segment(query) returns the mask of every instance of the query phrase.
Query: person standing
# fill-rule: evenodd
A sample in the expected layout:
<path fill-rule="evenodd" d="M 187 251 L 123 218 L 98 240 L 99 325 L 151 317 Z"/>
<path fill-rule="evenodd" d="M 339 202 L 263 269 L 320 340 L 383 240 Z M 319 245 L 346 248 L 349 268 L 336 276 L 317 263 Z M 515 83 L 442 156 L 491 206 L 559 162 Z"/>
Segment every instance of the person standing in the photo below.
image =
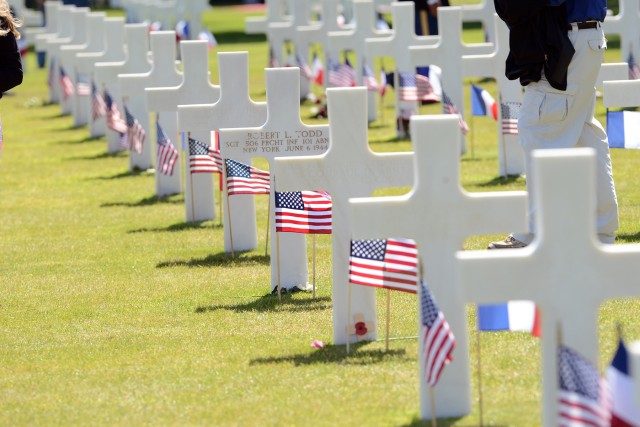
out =
<path fill-rule="evenodd" d="M 0 0 L 0 99 L 3 93 L 22 83 L 23 76 L 23 72 L 20 53 L 18 49 L 17 41 L 20 37 L 18 30 L 20 23 L 15 21 L 10 11 L 10 8 L 6 0 Z"/>
<path fill-rule="evenodd" d="M 526 89 L 518 124 L 520 143 L 525 153 L 526 161 L 525 167 L 529 197 L 529 233 L 512 233 L 505 240 L 491 243 L 487 249 L 521 248 L 531 243 L 535 234 L 534 216 L 537 210 L 534 193 L 532 174 L 532 152 L 537 149 L 588 147 L 595 149 L 597 162 L 597 236 L 602 243 L 613 244 L 618 226 L 618 207 L 607 135 L 601 124 L 594 116 L 596 94 L 595 85 L 607 46 L 602 26 L 607 10 L 606 0 L 549 0 L 544 7 L 538 2 L 495 0 L 496 11 L 510 28 L 510 51 L 506 64 L 506 76 L 511 79 L 519 78 L 521 83 Z M 552 236 L 559 239 L 563 236 Z"/>
<path fill-rule="evenodd" d="M 426 35 L 438 35 L 437 8 L 441 6 L 449 6 L 449 0 L 399 0 L 402 1 L 413 1 L 415 4 L 415 31 L 417 36 Z"/>

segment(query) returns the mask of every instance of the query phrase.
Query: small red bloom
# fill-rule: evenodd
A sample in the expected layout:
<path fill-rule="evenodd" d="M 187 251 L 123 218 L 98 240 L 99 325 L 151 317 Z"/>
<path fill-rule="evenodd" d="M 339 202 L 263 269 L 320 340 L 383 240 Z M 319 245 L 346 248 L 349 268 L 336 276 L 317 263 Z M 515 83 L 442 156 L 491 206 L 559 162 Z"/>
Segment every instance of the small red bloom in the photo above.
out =
<path fill-rule="evenodd" d="M 366 326 L 365 322 L 357 322 L 355 325 L 355 329 L 356 335 L 362 336 L 363 335 L 367 334 L 368 331 Z"/>

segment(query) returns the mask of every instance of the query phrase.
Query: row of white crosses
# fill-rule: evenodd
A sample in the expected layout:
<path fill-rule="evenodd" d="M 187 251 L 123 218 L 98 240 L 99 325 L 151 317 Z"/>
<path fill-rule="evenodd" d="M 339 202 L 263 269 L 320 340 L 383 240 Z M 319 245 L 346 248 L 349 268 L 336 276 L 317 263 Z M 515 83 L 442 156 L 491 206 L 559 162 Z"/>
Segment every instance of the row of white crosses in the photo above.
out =
<path fill-rule="evenodd" d="M 621 61 L 628 61 L 631 53 L 637 62 L 640 58 L 640 27 L 637 25 L 640 20 L 640 6 L 637 0 L 619 0 L 619 14 L 612 16 L 607 16 L 604 21 L 603 28 L 605 34 L 618 34 L 620 38 Z"/>
<path fill-rule="evenodd" d="M 160 22 L 163 30 L 173 30 L 178 22 L 182 21 L 187 22 L 189 26 L 190 38 L 194 38 L 202 31 L 202 13 L 206 12 L 209 8 L 209 4 L 207 0 L 127 0 L 122 2 L 127 15 L 128 22 L 136 23 L 145 22 L 151 23 Z"/>

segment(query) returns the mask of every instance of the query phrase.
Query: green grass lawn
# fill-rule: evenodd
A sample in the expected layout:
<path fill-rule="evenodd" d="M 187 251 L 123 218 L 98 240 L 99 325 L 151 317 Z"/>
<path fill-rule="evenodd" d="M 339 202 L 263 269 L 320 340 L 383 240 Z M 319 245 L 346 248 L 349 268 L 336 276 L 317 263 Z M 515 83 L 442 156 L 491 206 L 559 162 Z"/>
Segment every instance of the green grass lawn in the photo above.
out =
<path fill-rule="evenodd" d="M 107 154 L 105 138 L 89 139 L 87 127 L 74 128 L 71 117 L 61 115 L 59 105 L 47 105 L 46 70 L 36 68 L 34 54 L 29 54 L 24 84 L 0 101 L 5 146 L 0 163 L 0 425 L 193 425 L 248 426 L 323 425 L 366 426 L 431 425 L 419 422 L 417 344 L 417 310 L 415 296 L 393 292 L 390 324 L 393 340 L 387 353 L 383 342 L 360 344 L 348 356 L 343 346 L 332 346 L 330 236 L 318 237 L 317 298 L 305 293 L 284 296 L 281 304 L 270 293 L 269 259 L 264 255 L 267 199 L 257 196 L 259 248 L 232 258 L 223 252 L 223 230 L 218 220 L 186 225 L 182 195 L 156 199 L 152 173 L 129 173 L 127 154 Z M 482 374 L 485 425 L 535 426 L 541 421 L 540 341 L 522 333 L 486 333 L 481 336 Z M 494 121 L 476 116 L 474 120 L 474 150 L 462 157 L 462 184 L 468 191 L 499 191 L 525 188 L 523 177 L 497 178 L 497 138 Z M 263 37 L 243 35 L 245 12 L 229 7 L 216 7 L 203 18 L 220 42 L 219 51 L 249 50 L 251 95 L 259 101 L 265 98 L 263 67 L 267 64 L 268 49 Z M 617 244 L 640 243 L 640 192 L 637 179 L 640 151 L 612 151 L 622 221 Z M 600 313 L 601 368 L 607 365 L 616 345 L 615 325 L 620 323 L 628 340 L 640 338 L 637 300 L 627 299 L 606 302 Z M 382 119 L 370 125 L 370 140 L 374 151 L 410 151 L 410 141 L 395 139 L 392 96 L 388 96 Z M 477 396 L 475 308 L 468 307 L 475 403 Z M 477 426 L 480 408 L 475 404 L 472 414 L 459 420 L 440 421 L 440 425 Z M 470 236 L 466 249 L 482 249 L 493 236 Z M 386 322 L 386 292 L 379 292 L 378 324 Z M 309 117 L 311 104 L 303 105 L 304 122 L 321 123 Z M 328 343 L 324 350 L 309 347 L 315 338 Z M 496 95 L 495 82 L 480 82 L 483 87 Z M 618 61 L 619 51 L 609 50 L 607 61 Z M 216 62 L 211 57 L 212 80 L 217 81 Z M 438 112 L 439 106 L 423 107 L 422 113 Z M 475 38 L 479 29 L 466 30 L 465 37 Z M 604 121 L 604 110 L 600 102 L 596 113 Z M 392 194 L 389 188 L 375 194 Z M 470 80 L 464 86 L 468 98 Z"/>

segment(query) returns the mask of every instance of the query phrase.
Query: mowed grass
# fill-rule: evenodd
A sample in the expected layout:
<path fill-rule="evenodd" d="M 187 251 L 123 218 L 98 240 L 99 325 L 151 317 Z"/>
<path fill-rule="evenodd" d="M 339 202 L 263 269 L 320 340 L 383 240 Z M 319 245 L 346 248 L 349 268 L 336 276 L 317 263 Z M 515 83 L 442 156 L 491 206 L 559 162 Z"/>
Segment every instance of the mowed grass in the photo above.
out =
<path fill-rule="evenodd" d="M 5 144 L 0 165 L 0 425 L 208 425 L 233 426 L 331 425 L 360 426 L 430 425 L 419 421 L 417 342 L 417 311 L 415 295 L 392 293 L 390 324 L 393 340 L 387 353 L 383 342 L 360 343 L 347 355 L 343 346 L 332 346 L 331 237 L 318 237 L 316 300 L 306 293 L 285 295 L 281 303 L 270 294 L 269 258 L 265 254 L 267 197 L 257 197 L 259 248 L 233 257 L 224 253 L 220 220 L 185 225 L 183 195 L 155 198 L 152 173 L 129 173 L 126 153 L 107 155 L 105 138 L 89 139 L 87 127 L 74 128 L 71 117 L 61 115 L 59 105 L 47 105 L 46 71 L 36 68 L 34 55 L 29 54 L 24 84 L 0 101 Z M 540 341 L 523 333 L 484 333 L 481 337 L 483 414 L 486 425 L 539 426 L 541 418 Z M 473 118 L 473 146 L 461 160 L 461 181 L 467 191 L 499 191 L 525 188 L 523 177 L 498 178 L 496 125 L 488 118 Z M 244 18 L 251 13 L 233 7 L 217 7 L 205 14 L 205 22 L 220 41 L 219 51 L 249 50 L 251 95 L 261 101 L 265 94 L 263 69 L 269 52 L 262 36 L 243 36 Z M 620 208 L 619 244 L 640 243 L 640 190 L 636 187 L 640 152 L 615 150 L 612 155 Z M 638 302 L 632 298 L 606 302 L 600 312 L 601 369 L 608 363 L 616 344 L 615 325 L 621 324 L 627 340 L 639 339 Z M 382 118 L 370 126 L 370 144 L 375 151 L 410 151 L 410 141 L 395 139 L 392 96 L 388 94 Z M 468 307 L 474 411 L 460 420 L 440 421 L 440 425 L 478 426 L 475 308 Z M 470 236 L 465 249 L 483 249 L 490 239 L 503 236 Z M 384 337 L 386 293 L 379 291 L 379 336 Z M 472 80 L 497 96 L 495 82 Z M 304 104 L 303 121 L 321 123 L 309 117 L 312 104 Z M 328 343 L 324 350 L 309 347 L 314 338 Z M 214 54 L 210 61 L 213 82 L 218 80 Z M 471 27 L 464 36 L 475 39 L 482 31 Z M 405 189 L 382 189 L 375 194 L 397 194 Z M 423 114 L 439 112 L 439 106 L 422 107 Z M 606 60 L 617 61 L 616 50 L 611 49 Z M 597 113 L 604 124 L 604 109 L 599 102 Z"/>

